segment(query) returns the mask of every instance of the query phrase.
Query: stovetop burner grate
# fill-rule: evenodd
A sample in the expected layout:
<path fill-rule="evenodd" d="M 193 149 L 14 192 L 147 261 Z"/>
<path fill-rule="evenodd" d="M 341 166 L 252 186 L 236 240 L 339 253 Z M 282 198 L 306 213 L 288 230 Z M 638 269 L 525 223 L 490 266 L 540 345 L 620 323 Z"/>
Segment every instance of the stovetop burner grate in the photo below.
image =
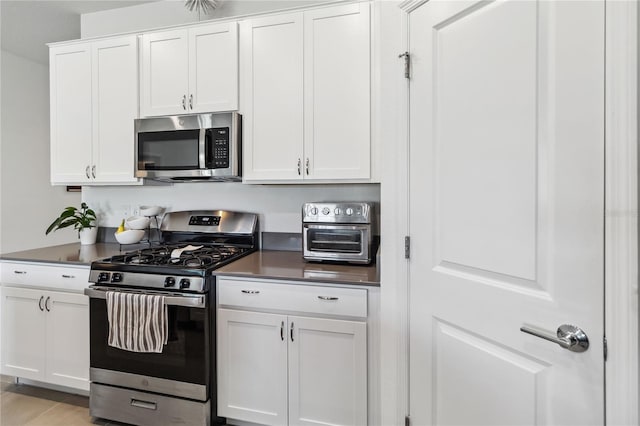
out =
<path fill-rule="evenodd" d="M 173 250 L 185 248 L 185 244 L 176 244 L 174 245 L 165 245 L 141 249 L 136 251 L 114 256 L 110 260 L 110 264 L 166 266 L 179 268 L 200 269 L 204 269 L 215 266 L 220 263 L 243 254 L 250 249 L 246 248 L 229 246 L 206 246 L 191 250 L 183 250 L 179 257 L 172 257 Z"/>

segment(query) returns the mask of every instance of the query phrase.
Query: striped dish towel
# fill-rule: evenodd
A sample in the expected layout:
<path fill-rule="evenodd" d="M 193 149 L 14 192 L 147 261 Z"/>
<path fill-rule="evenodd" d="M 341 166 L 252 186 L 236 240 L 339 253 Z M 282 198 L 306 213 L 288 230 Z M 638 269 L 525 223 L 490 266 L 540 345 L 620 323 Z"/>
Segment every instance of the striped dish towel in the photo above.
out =
<path fill-rule="evenodd" d="M 164 300 L 164 296 L 112 291 L 106 291 L 106 299 L 109 327 L 108 345 L 113 347 L 134 352 L 161 353 L 168 337 L 167 307 Z"/>

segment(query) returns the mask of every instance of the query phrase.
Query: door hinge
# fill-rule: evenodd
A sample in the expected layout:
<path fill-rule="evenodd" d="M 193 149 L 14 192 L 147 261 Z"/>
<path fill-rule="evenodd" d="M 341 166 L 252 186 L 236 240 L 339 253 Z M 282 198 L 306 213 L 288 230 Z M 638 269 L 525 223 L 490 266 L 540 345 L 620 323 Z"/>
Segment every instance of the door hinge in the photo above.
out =
<path fill-rule="evenodd" d="M 403 53 L 398 55 L 399 58 L 404 58 L 404 77 L 407 79 L 411 78 L 410 77 L 410 56 L 409 52 L 405 52 Z"/>
<path fill-rule="evenodd" d="M 410 259 L 410 236 L 405 236 L 404 241 L 404 249 L 405 259 Z"/>
<path fill-rule="evenodd" d="M 410 416 L 408 415 L 406 416 L 405 417 L 405 426 L 411 426 Z"/>
<path fill-rule="evenodd" d="M 606 363 L 608 356 L 608 345 L 606 336 L 604 336 L 603 339 L 603 350 L 604 360 Z"/>

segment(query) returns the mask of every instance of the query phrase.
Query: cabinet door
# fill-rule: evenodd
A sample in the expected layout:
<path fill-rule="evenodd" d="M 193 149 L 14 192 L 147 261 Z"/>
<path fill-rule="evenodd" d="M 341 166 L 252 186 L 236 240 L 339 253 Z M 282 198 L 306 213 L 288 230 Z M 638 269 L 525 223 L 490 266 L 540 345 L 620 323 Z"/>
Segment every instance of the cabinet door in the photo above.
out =
<path fill-rule="evenodd" d="M 218 309 L 217 336 L 218 413 L 221 416 L 268 425 L 287 425 L 287 343 L 286 316 L 280 315 Z"/>
<path fill-rule="evenodd" d="M 293 180 L 302 179 L 303 165 L 303 45 L 302 13 L 284 15 L 255 19 L 243 22 L 241 28 L 242 85 L 243 141 L 244 176 L 246 180 Z"/>
<path fill-rule="evenodd" d="M 189 109 L 194 112 L 208 112 L 238 110 L 238 29 L 236 21 L 228 23 L 218 24 L 200 27 L 189 30 Z"/>
<path fill-rule="evenodd" d="M 305 178 L 316 179 L 370 179 L 370 49 L 369 4 L 365 3 L 347 5 L 305 12 L 304 82 L 305 90 Z"/>
<path fill-rule="evenodd" d="M 3 287 L 2 296 L 2 374 L 42 381 L 45 377 L 45 349 L 46 341 L 44 299 L 42 291 L 9 287 Z"/>
<path fill-rule="evenodd" d="M 50 114 L 51 136 L 51 180 L 52 184 L 87 183 L 90 179 L 92 126 L 91 89 L 91 55 L 89 43 L 50 48 Z"/>
<path fill-rule="evenodd" d="M 367 366 L 366 323 L 362 322 L 296 317 L 289 317 L 289 330 L 293 330 L 289 344 L 289 423 L 295 425 L 367 425 Z"/>
<path fill-rule="evenodd" d="M 85 390 L 89 390 L 89 314 L 88 297 L 82 294 L 55 292 L 45 292 L 46 330 L 47 353 L 46 358 L 46 381 L 57 384 Z"/>
<path fill-rule="evenodd" d="M 188 30 L 175 30 L 142 35 L 141 41 L 142 56 L 141 69 L 141 116 L 150 116 L 179 114 L 187 112 L 188 80 Z"/>
<path fill-rule="evenodd" d="M 137 40 L 136 36 L 128 36 L 94 43 L 92 47 L 93 97 L 93 154 L 92 175 L 98 183 L 122 183 L 139 181 L 134 177 L 134 120 L 137 116 L 138 100 L 138 79 Z"/>

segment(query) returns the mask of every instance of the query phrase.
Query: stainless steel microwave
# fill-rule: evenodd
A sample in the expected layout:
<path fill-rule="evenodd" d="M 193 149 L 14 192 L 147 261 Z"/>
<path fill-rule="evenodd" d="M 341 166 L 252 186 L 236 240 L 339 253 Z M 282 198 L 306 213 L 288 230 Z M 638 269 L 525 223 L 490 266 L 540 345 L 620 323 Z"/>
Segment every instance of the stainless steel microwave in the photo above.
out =
<path fill-rule="evenodd" d="M 169 116 L 135 119 L 135 135 L 136 177 L 167 181 L 200 181 L 205 180 L 228 181 L 241 181 L 241 116 L 236 112 L 215 113 Z"/>

